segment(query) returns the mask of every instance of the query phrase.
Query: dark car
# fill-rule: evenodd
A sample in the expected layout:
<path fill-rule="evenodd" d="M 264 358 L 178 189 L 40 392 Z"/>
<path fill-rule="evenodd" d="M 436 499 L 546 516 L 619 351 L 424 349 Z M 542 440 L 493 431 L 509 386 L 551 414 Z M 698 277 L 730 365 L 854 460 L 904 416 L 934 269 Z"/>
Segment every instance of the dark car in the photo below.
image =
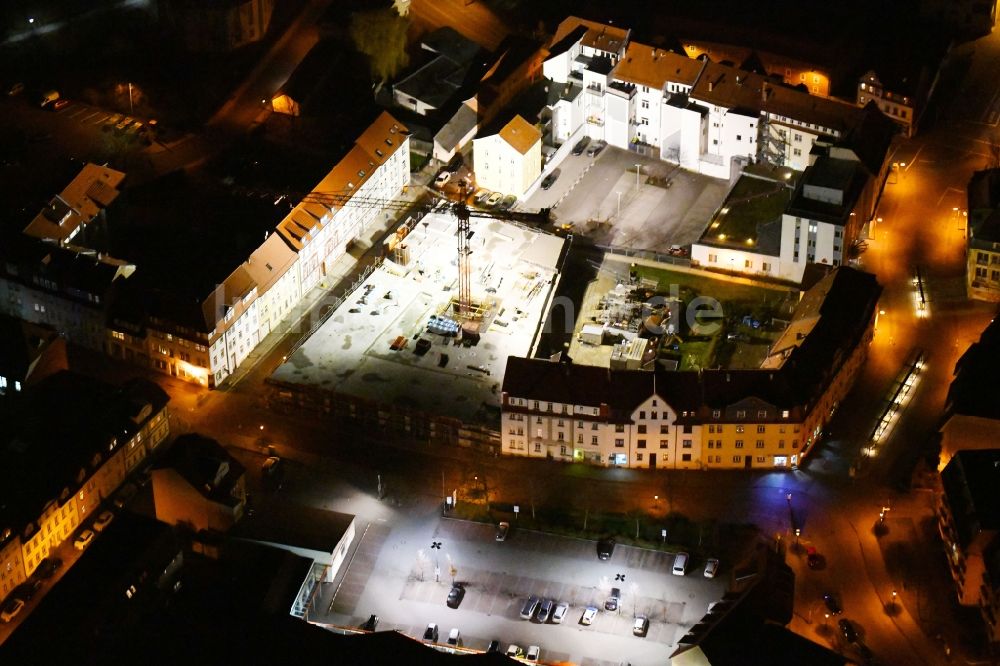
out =
<path fill-rule="evenodd" d="M 838 615 L 842 613 L 842 608 L 835 596 L 831 593 L 827 593 L 822 596 L 827 608 L 832 615 Z"/>
<path fill-rule="evenodd" d="M 587 155 L 592 157 L 597 155 L 607 146 L 606 141 L 600 140 L 591 144 L 587 150 Z"/>
<path fill-rule="evenodd" d="M 464 587 L 457 585 L 453 585 L 447 597 L 447 605 L 448 607 L 457 609 L 461 603 L 465 593 Z"/>
<path fill-rule="evenodd" d="M 42 586 L 43 585 L 43 581 L 39 579 L 33 579 L 21 584 L 15 588 L 13 595 L 17 598 L 27 601 L 31 600 Z"/>
<path fill-rule="evenodd" d="M 849 643 L 853 643 L 857 641 L 858 637 L 857 633 L 851 622 L 845 619 L 842 619 L 837 623 L 845 640 Z"/>
<path fill-rule="evenodd" d="M 379 621 L 379 617 L 375 614 L 371 614 L 369 618 L 362 624 L 361 624 L 359 628 L 366 631 L 374 632 L 377 626 Z"/>
<path fill-rule="evenodd" d="M 597 546 L 597 553 L 600 560 L 609 560 L 613 553 L 615 545 L 615 540 L 609 537 L 598 541 Z"/>
<path fill-rule="evenodd" d="M 44 579 L 51 578 L 54 574 L 63 564 L 62 560 L 58 558 L 50 558 L 44 558 L 37 568 L 36 572 L 39 577 Z"/>
<path fill-rule="evenodd" d="M 612 588 L 611 593 L 607 600 L 605 602 L 605 610 L 608 611 L 613 612 L 619 609 L 621 593 L 619 588 Z"/>
<path fill-rule="evenodd" d="M 552 171 L 542 180 L 541 184 L 541 188 L 546 190 L 550 189 L 552 185 L 556 182 L 559 177 L 561 170 L 557 168 Z"/>
<path fill-rule="evenodd" d="M 423 640 L 424 640 L 436 643 L 438 640 L 439 635 L 438 626 L 434 623 L 429 623 L 423 635 Z"/>
<path fill-rule="evenodd" d="M 499 640 L 492 640 L 489 645 L 486 651 L 488 653 L 499 653 L 501 644 Z"/>
<path fill-rule="evenodd" d="M 809 547 L 807 553 L 807 566 L 811 569 L 816 569 L 820 567 L 822 563 L 821 557 L 814 547 Z"/>
<path fill-rule="evenodd" d="M 506 195 L 502 200 L 498 206 L 498 210 L 503 211 L 508 211 L 515 205 L 517 201 L 517 197 L 513 195 Z"/>
<path fill-rule="evenodd" d="M 590 143 L 590 136 L 584 136 L 575 144 L 572 150 L 572 154 L 575 156 L 578 156 L 582 154 Z"/>

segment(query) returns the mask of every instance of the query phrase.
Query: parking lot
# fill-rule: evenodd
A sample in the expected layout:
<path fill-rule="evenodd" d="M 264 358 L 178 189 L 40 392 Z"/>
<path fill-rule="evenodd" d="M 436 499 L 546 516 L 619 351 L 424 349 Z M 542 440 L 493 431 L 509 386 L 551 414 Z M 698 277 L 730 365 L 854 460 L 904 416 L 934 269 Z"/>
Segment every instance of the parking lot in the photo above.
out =
<path fill-rule="evenodd" d="M 346 626 L 358 626 L 373 612 L 380 616 L 379 631 L 395 629 L 419 639 L 428 623 L 437 623 L 442 643 L 452 628 L 460 629 L 463 646 L 484 651 L 491 640 L 499 640 L 504 650 L 513 643 L 525 650 L 532 645 L 540 646 L 543 662 L 569 661 L 585 664 L 644 664 L 663 663 L 676 647 L 676 642 L 704 614 L 709 603 L 723 596 L 725 575 L 711 580 L 702 577 L 703 562 L 691 562 L 686 577 L 671 576 L 672 554 L 618 545 L 609 561 L 599 561 L 594 542 L 513 529 L 504 543 L 495 542 L 493 526 L 433 517 L 419 527 L 399 525 L 394 529 L 379 523 L 372 524 L 338 589 L 325 589 L 316 602 L 310 619 Z M 570 608 L 562 625 L 521 620 L 519 613 L 524 600 L 531 595 L 569 604 Z M 445 605 L 452 582 L 451 574 L 467 590 L 457 610 Z M 651 620 L 645 637 L 632 636 L 633 619 L 639 613 Z M 618 612 L 606 612 L 604 604 L 614 586 L 622 591 Z M 581 614 L 588 605 L 601 609 L 591 626 L 580 625 Z"/>
<path fill-rule="evenodd" d="M 655 158 L 608 146 L 596 156 L 570 154 L 559 163 L 546 165 L 543 175 L 559 168 L 560 176 L 548 190 L 538 189 L 521 205 L 528 210 L 554 206 L 554 216 L 559 224 L 571 223 L 575 233 L 584 233 L 603 244 L 665 252 L 673 245 L 684 246 L 698 240 L 729 188 L 729 182 L 687 171 Z M 637 180 L 636 164 L 640 166 Z"/>

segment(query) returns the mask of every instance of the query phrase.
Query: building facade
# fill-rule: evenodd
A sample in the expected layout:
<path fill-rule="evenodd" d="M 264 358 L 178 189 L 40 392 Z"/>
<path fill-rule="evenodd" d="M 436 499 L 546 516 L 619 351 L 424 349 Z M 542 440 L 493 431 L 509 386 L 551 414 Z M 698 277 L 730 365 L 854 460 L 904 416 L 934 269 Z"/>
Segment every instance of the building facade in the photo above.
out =
<path fill-rule="evenodd" d="M 1000 169 L 988 169 L 974 173 L 967 187 L 968 206 L 967 215 L 966 287 L 968 296 L 974 299 L 1000 303 Z"/>
<path fill-rule="evenodd" d="M 519 115 L 515 115 L 497 134 L 478 138 L 473 140 L 473 158 L 477 186 L 503 193 L 521 197 L 541 175 L 541 135 L 538 129 Z"/>
<path fill-rule="evenodd" d="M 804 295 L 789 327 L 796 334 L 778 340 L 764 366 L 757 370 L 654 371 L 620 370 L 533 359 L 509 358 L 502 391 L 501 450 L 503 454 L 616 466 L 683 469 L 789 469 L 798 465 L 822 435 L 823 428 L 853 384 L 865 360 L 874 331 L 880 289 L 873 276 L 845 267 L 831 272 Z"/>
<path fill-rule="evenodd" d="M 65 371 L 49 377 L 18 396 L 17 401 L 0 406 L 10 427 L 3 435 L 7 452 L 4 466 L 0 470 L 0 490 L 7 498 L 0 508 L 0 595 L 4 596 L 31 575 L 43 559 L 76 531 L 116 490 L 141 461 L 158 449 L 169 433 L 166 394 L 154 384 L 139 379 L 117 387 Z"/>

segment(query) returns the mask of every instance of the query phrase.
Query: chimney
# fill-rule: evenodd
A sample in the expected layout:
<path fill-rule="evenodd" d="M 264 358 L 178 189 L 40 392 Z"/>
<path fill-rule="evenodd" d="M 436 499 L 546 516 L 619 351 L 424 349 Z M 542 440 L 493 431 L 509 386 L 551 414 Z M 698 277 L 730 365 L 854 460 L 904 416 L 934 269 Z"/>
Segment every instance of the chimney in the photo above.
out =
<path fill-rule="evenodd" d="M 708 91 L 711 92 L 712 92 L 714 86 L 712 81 L 709 81 L 708 84 Z"/>

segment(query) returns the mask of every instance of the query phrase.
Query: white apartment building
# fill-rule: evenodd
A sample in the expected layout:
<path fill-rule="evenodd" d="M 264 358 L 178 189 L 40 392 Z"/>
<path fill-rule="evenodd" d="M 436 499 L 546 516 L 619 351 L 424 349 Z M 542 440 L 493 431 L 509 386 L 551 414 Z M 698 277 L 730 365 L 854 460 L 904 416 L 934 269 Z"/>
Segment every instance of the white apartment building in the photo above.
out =
<path fill-rule="evenodd" d="M 521 197 L 540 176 L 542 164 L 541 155 L 541 132 L 519 115 L 515 115 L 498 133 L 473 140 L 473 159 L 477 185 L 490 190 Z"/>

